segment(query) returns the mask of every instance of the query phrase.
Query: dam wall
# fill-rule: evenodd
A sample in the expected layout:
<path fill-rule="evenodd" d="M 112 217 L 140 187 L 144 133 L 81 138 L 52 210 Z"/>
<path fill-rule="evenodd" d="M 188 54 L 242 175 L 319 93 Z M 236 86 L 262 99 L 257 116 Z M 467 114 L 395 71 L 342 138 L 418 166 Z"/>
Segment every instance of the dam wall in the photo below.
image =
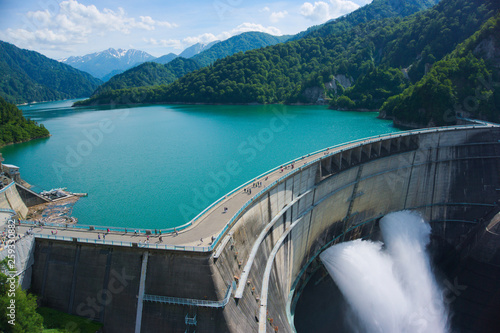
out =
<path fill-rule="evenodd" d="M 327 247 L 339 242 L 360 238 L 380 239 L 378 220 L 387 213 L 407 209 L 416 210 L 431 223 L 433 245 L 452 248 L 460 244 L 482 219 L 497 208 L 500 185 L 500 128 L 486 125 L 413 131 L 347 144 L 325 152 L 316 160 L 306 164 L 295 161 L 295 167 L 259 194 L 244 210 L 237 213 L 233 223 L 220 238 L 213 250 L 203 252 L 150 249 L 115 245 L 82 243 L 78 241 L 37 238 L 31 290 L 39 295 L 42 304 L 70 313 L 87 317 L 104 323 L 104 332 L 294 332 L 293 317 L 295 304 L 310 276 L 319 265 L 318 254 Z"/>
<path fill-rule="evenodd" d="M 22 199 L 17 189 L 15 182 L 11 182 L 11 183 L 7 185 L 2 189 L 0 191 L 0 208 L 5 209 L 11 209 L 15 211 L 20 218 L 25 218 L 28 213 L 28 209 L 25 203 Z"/>
<path fill-rule="evenodd" d="M 142 265 L 146 252 L 148 257 L 144 283 L 144 293 L 153 296 L 172 297 L 171 304 L 161 300 L 155 301 L 153 297 L 143 303 L 140 332 L 185 332 L 190 325 L 186 325 L 186 318 L 196 318 L 198 332 L 222 332 L 227 331 L 222 309 L 191 305 L 188 300 L 216 301 L 223 298 L 228 286 L 223 287 L 219 296 L 212 280 L 211 253 L 197 253 L 157 250 L 146 250 L 136 247 L 110 246 L 51 240 L 37 238 L 35 250 L 35 263 L 33 267 L 32 291 L 38 295 L 41 304 L 68 313 L 85 317 L 105 324 L 104 332 L 134 332 L 137 319 L 138 298 L 140 294 Z"/>
<path fill-rule="evenodd" d="M 294 304 L 308 278 L 318 265 L 318 255 L 325 248 L 339 242 L 360 238 L 380 239 L 378 220 L 387 213 L 404 209 L 417 210 L 432 225 L 432 241 L 440 246 L 457 246 L 478 221 L 496 207 L 499 198 L 500 132 L 494 127 L 448 130 L 417 133 L 346 148 L 298 170 L 270 189 L 243 214 L 232 229 L 232 245 L 225 247 L 215 264 L 222 279 L 239 278 L 244 275 L 250 253 L 261 231 L 274 219 L 278 219 L 257 248 L 257 253 L 249 266 L 248 280 L 238 282 L 246 287 L 235 303 L 229 303 L 224 312 L 231 318 L 238 318 L 239 329 L 245 331 L 292 331 Z M 264 271 L 274 247 L 278 247 L 269 275 Z M 269 286 L 265 295 L 260 294 L 266 282 Z"/>

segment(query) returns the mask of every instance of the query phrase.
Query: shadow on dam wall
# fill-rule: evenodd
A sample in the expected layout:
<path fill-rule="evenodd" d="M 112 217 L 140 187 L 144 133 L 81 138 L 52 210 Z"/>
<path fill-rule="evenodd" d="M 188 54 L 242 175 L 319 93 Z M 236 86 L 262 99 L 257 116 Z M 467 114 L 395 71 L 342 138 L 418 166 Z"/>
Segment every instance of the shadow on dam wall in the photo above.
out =
<path fill-rule="evenodd" d="M 387 213 L 407 209 L 419 211 L 432 225 L 432 245 L 442 256 L 445 274 L 465 271 L 469 281 L 481 280 L 483 269 L 470 264 L 470 258 L 494 266 L 499 241 L 481 242 L 482 237 L 495 237 L 490 233 L 483 235 L 485 226 L 496 210 L 500 192 L 500 128 L 492 126 L 473 126 L 408 132 L 341 147 L 326 153 L 321 159 L 295 169 L 280 181 L 266 190 L 244 210 L 213 252 L 198 252 L 145 249 L 44 239 L 36 239 L 31 290 L 38 294 L 43 305 L 104 322 L 104 332 L 293 332 L 293 321 L 301 293 L 320 271 L 319 252 L 339 242 L 360 238 L 377 239 L 378 235 L 378 220 Z M 458 302 L 461 313 L 469 315 L 469 319 L 456 323 L 462 327 L 474 323 L 486 298 Z M 467 292 L 461 296 L 472 294 L 473 285 L 471 281 Z M 498 283 L 498 274 L 488 280 Z M 488 309 L 498 309 L 495 302 Z M 489 248 L 480 248 L 488 242 Z"/>

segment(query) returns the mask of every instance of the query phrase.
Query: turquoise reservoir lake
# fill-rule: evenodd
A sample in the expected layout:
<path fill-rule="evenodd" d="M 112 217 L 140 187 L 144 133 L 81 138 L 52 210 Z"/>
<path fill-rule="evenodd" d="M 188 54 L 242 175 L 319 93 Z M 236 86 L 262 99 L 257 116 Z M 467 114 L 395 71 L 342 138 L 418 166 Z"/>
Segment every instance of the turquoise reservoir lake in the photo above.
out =
<path fill-rule="evenodd" d="M 361 113 L 330 110 L 323 106 L 285 106 L 281 105 L 237 106 L 175 105 L 156 105 L 127 108 L 71 108 L 73 101 L 58 101 L 21 107 L 25 116 L 44 124 L 51 133 L 52 137 L 4 147 L 1 151 L 6 163 L 19 165 L 22 177 L 38 191 L 64 187 L 73 192 L 88 192 L 89 196 L 78 201 L 74 207 L 73 214 L 81 224 L 152 228 L 167 228 L 184 224 L 211 203 L 234 188 L 275 167 L 306 154 L 331 146 L 357 139 L 398 131 L 390 121 L 376 119 L 377 113 Z"/>

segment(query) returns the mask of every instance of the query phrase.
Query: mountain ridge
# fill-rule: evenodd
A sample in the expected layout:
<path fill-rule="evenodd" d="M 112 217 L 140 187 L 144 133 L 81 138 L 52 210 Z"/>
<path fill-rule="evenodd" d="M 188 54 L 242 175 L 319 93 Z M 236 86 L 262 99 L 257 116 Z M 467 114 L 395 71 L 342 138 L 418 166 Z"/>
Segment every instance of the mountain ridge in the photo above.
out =
<path fill-rule="evenodd" d="M 0 96 L 4 98 L 7 102 L 18 104 L 32 102 L 50 101 L 64 99 L 88 97 L 103 82 L 89 74 L 57 61 L 49 58 L 37 52 L 19 48 L 12 44 L 0 40 Z"/>
<path fill-rule="evenodd" d="M 155 59 L 155 57 L 146 52 L 134 49 L 120 49 L 109 48 L 106 50 L 92 53 L 81 56 L 73 56 L 60 60 L 61 62 L 88 73 L 101 79 L 105 77 L 110 73 L 114 71 L 123 71 L 135 66 L 136 64 L 141 63 Z"/>
<path fill-rule="evenodd" d="M 183 50 L 178 56 L 184 58 L 188 59 L 193 57 L 202 52 L 209 49 L 213 46 L 221 41 L 217 40 L 209 43 L 197 43 L 190 46 Z"/>

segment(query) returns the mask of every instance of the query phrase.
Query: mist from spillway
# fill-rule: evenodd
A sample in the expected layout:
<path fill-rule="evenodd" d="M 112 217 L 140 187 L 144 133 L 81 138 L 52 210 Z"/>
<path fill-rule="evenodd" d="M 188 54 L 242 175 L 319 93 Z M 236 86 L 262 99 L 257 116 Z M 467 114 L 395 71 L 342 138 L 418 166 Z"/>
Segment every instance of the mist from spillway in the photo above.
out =
<path fill-rule="evenodd" d="M 363 331 L 368 332 L 398 333 L 405 332 L 409 333 L 430 332 L 436 333 L 449 331 L 448 316 L 442 293 L 434 277 L 426 248 L 429 243 L 431 228 L 418 213 L 407 211 L 388 214 L 379 223 L 385 243 L 361 240 L 340 243 L 329 248 L 319 256 L 344 296 Z"/>

